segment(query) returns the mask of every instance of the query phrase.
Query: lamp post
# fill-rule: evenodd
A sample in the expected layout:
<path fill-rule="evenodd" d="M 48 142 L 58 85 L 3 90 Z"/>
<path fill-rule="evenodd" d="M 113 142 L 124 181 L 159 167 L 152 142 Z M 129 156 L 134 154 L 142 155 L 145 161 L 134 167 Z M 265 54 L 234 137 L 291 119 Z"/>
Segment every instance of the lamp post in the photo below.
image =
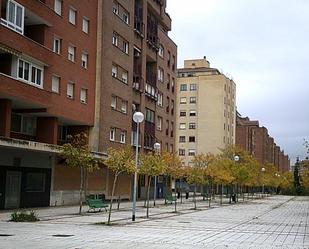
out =
<path fill-rule="evenodd" d="M 157 176 L 154 176 L 154 207 L 156 204 L 156 200 L 157 184 Z M 161 145 L 160 143 L 156 142 L 154 145 L 154 149 L 156 154 L 158 155 L 160 153 Z"/>
<path fill-rule="evenodd" d="M 238 202 L 238 183 L 236 183 L 236 198 L 235 202 Z M 237 155 L 234 156 L 234 160 L 237 164 L 238 163 L 240 159 L 241 158 Z"/>
<path fill-rule="evenodd" d="M 262 191 L 262 198 L 264 198 L 264 182 L 263 180 Z M 263 175 L 266 170 L 263 166 L 261 170 L 262 172 Z"/>
<path fill-rule="evenodd" d="M 139 137 L 139 125 L 144 119 L 144 114 L 140 112 L 135 112 L 133 115 L 133 120 L 136 124 L 137 125 L 136 134 L 136 148 L 135 159 L 136 169 L 138 165 L 138 155 Z M 137 173 L 135 170 L 134 177 L 133 195 L 133 200 L 132 217 L 132 221 L 135 221 L 136 205 L 136 197 L 137 179 Z"/>

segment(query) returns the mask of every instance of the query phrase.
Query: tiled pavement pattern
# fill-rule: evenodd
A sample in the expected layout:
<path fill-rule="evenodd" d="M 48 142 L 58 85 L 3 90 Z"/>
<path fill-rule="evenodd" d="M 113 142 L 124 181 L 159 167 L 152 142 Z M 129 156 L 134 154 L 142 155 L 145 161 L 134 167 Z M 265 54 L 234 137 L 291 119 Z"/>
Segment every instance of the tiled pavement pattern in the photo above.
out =
<path fill-rule="evenodd" d="M 94 224 L 106 219 L 106 213 L 86 214 L 80 216 L 69 214 L 73 211 L 73 207 L 63 208 L 53 208 L 37 210 L 42 221 L 34 223 L 18 223 L 6 222 L 7 213 L 0 213 L 0 248 L 68 248 L 73 249 L 98 248 L 219 248 L 309 248 L 309 197 L 273 196 L 266 198 L 233 205 L 215 206 L 209 209 L 204 201 L 198 202 L 198 210 L 191 210 L 192 203 L 188 202 L 182 205 L 179 214 L 171 213 L 173 209 L 171 205 L 166 206 L 160 205 L 150 210 L 151 216 L 148 220 L 140 217 L 145 214 L 145 209 L 140 207 L 137 214 L 138 218 L 135 224 L 126 219 L 131 216 L 129 203 L 125 204 L 120 211 L 113 213 L 113 218 L 117 224 L 109 226 Z M 63 236 L 69 237 L 55 237 L 54 235 Z"/>

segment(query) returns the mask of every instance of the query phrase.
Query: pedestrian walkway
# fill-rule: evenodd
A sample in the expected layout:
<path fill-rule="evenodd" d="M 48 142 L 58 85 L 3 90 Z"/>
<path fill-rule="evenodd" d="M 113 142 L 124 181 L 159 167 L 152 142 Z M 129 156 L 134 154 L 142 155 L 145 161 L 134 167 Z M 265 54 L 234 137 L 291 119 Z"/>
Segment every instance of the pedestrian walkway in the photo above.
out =
<path fill-rule="evenodd" d="M 50 208 L 37 210 L 42 221 L 34 223 L 21 223 L 5 222 L 7 213 L 0 213 L 0 248 L 84 248 L 199 248 L 309 248 L 309 197 L 272 196 L 267 198 L 231 205 L 220 206 L 216 204 L 211 208 L 207 207 L 207 202 L 198 201 L 198 210 L 192 210 L 193 202 L 187 202 L 179 206 L 181 212 L 173 213 L 173 205 L 163 205 L 162 201 L 149 211 L 153 215 L 148 219 L 144 218 L 146 210 L 142 206 L 142 202 L 138 202 L 137 222 L 130 222 L 131 213 L 130 203 L 123 204 L 121 209 L 113 214 L 114 226 L 109 226 L 97 224 L 106 220 L 106 212 L 91 214 L 85 213 L 81 216 L 74 214 L 77 208 L 73 207 Z"/>

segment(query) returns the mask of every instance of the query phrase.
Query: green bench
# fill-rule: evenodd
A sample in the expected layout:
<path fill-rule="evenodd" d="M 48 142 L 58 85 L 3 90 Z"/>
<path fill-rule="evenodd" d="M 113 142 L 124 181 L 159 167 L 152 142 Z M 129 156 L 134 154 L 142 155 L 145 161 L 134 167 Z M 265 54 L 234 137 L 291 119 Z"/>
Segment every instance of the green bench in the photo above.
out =
<path fill-rule="evenodd" d="M 171 204 L 176 201 L 176 197 L 174 196 L 173 195 L 171 192 L 167 192 L 165 196 L 165 203 L 170 203 Z"/>
<path fill-rule="evenodd" d="M 203 200 L 208 200 L 209 196 L 207 192 L 205 192 L 202 194 Z"/>
<path fill-rule="evenodd" d="M 96 199 L 88 198 L 87 197 L 86 202 L 89 207 L 88 213 L 89 211 L 90 213 L 90 210 L 96 211 L 96 209 L 99 209 L 99 213 L 103 207 L 107 213 L 107 210 L 108 204 L 107 204 L 101 199 Z"/>

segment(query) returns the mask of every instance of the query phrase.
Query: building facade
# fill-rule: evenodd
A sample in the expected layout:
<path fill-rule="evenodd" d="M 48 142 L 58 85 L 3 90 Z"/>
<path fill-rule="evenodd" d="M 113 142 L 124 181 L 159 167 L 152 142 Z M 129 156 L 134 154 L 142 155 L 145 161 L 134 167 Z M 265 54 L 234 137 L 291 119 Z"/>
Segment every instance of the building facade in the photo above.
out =
<path fill-rule="evenodd" d="M 65 140 L 67 134 L 74 134 L 82 131 L 88 133 L 94 122 L 96 60 L 97 6 L 97 1 L 25 0 L 0 0 L 1 23 L 0 28 L 0 179 L 0 209 L 9 208 L 44 206 L 70 203 L 63 200 L 74 199 L 74 190 L 78 190 L 78 172 L 59 165 L 59 160 L 53 145 L 62 144 Z"/>
<path fill-rule="evenodd" d="M 196 154 L 203 153 L 212 153 L 216 154 L 220 153 L 220 149 L 224 149 L 231 144 L 235 144 L 236 100 L 236 84 L 230 79 L 216 69 L 210 67 L 209 63 L 204 56 L 204 59 L 188 60 L 184 60 L 184 68 L 178 68 L 176 110 L 176 147 L 180 157 L 186 165 L 190 165 L 193 158 Z"/>
<path fill-rule="evenodd" d="M 239 113 L 237 113 L 236 126 L 236 145 L 242 148 L 250 153 L 259 163 L 263 164 L 270 163 L 276 166 L 277 170 L 283 173 L 284 172 L 289 171 L 290 165 L 290 161 L 288 156 L 284 154 L 284 151 L 280 149 L 280 147 L 276 145 L 273 138 L 268 134 L 268 130 L 264 127 L 260 127 L 259 122 L 255 120 L 251 120 L 247 117 L 241 117 Z"/>
<path fill-rule="evenodd" d="M 98 29 L 98 38 L 97 47 L 98 55 L 95 123 L 93 129 L 91 142 L 94 150 L 106 154 L 109 147 L 118 148 L 123 146 L 136 144 L 136 125 L 132 119 L 133 112 L 140 111 L 144 113 L 145 118 L 140 127 L 140 135 L 139 140 L 140 152 L 153 151 L 153 145 L 158 141 L 161 145 L 162 150 L 174 151 L 175 101 L 176 97 L 175 84 L 176 75 L 177 47 L 173 41 L 169 38 L 168 33 L 171 29 L 171 19 L 165 11 L 167 1 L 149 0 L 145 1 L 139 0 L 104 0 L 99 2 Z M 118 193 L 123 198 L 131 198 L 132 186 L 132 179 L 128 176 L 121 176 L 121 186 Z M 107 197 L 111 194 L 113 174 L 105 170 L 106 177 L 104 191 Z M 145 181 L 145 177 L 139 177 L 139 187 L 138 196 L 141 197 Z M 159 181 L 158 189 L 161 183 Z"/>

